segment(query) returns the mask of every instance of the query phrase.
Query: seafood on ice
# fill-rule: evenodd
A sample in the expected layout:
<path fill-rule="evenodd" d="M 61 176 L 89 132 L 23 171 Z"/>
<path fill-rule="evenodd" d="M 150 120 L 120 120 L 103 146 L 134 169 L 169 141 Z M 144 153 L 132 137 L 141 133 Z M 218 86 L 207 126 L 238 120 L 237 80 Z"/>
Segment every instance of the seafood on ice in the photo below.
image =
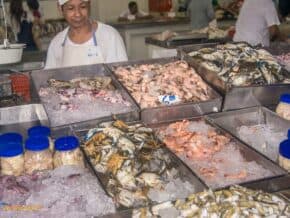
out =
<path fill-rule="evenodd" d="M 290 52 L 288 53 L 287 53 L 276 56 L 277 61 L 283 66 L 284 66 L 286 70 L 290 71 Z"/>
<path fill-rule="evenodd" d="M 278 161 L 279 151 L 279 145 L 286 137 L 287 139 L 287 133 L 276 127 L 272 125 L 268 124 L 260 124 L 256 125 L 243 125 L 236 128 L 236 130 L 238 137 L 256 150 L 263 154 L 272 160 L 276 162 Z"/>
<path fill-rule="evenodd" d="M 44 105 L 49 117 L 52 126 L 59 126 L 95 119 L 102 117 L 110 116 L 113 114 L 117 114 L 126 113 L 134 110 L 134 105 L 129 102 L 121 93 L 121 90 L 116 89 L 113 85 L 110 77 L 102 76 L 98 76 L 93 78 L 78 78 L 66 81 L 51 79 L 48 80 L 48 86 L 40 88 L 39 93 L 41 100 Z"/>
<path fill-rule="evenodd" d="M 180 195 L 185 197 L 190 193 L 195 192 L 195 187 L 190 179 L 192 175 L 187 170 L 184 174 L 176 168 L 180 162 L 172 156 L 156 138 L 151 129 L 139 124 L 133 125 L 129 125 L 117 119 L 116 121 L 100 124 L 95 128 L 90 130 L 85 137 L 85 141 L 82 146 L 87 156 L 97 172 L 107 192 L 115 201 L 118 205 L 129 208 L 148 205 L 149 203 L 177 199 Z"/>
<path fill-rule="evenodd" d="M 97 179 L 89 170 L 82 167 L 74 166 L 63 166 L 53 170 L 37 172 L 30 175 L 23 175 L 18 177 L 12 176 L 0 176 L 0 200 L 1 204 L 0 213 L 0 217 L 11 217 L 15 218 L 32 217 L 78 217 L 82 218 L 96 216 L 100 216 L 117 212 L 114 203 L 110 197 L 108 197 L 100 185 Z"/>
<path fill-rule="evenodd" d="M 156 64 L 144 64 L 133 66 L 116 67 L 115 73 L 120 81 L 123 83 L 139 105 L 143 108 L 147 108 L 160 106 L 164 103 L 158 99 L 162 96 L 167 96 L 165 95 L 175 96 L 179 99 L 181 103 L 192 102 L 198 102 L 210 100 L 212 97 L 212 90 L 190 66 L 185 61 L 177 61 L 165 64 L 154 63 Z"/>
<path fill-rule="evenodd" d="M 123 99 L 122 95 L 115 89 L 111 82 L 112 82 L 110 77 L 102 76 L 98 76 L 93 78 L 78 78 L 67 81 L 52 79 L 47 80 L 48 87 L 44 87 L 40 88 L 39 93 L 40 97 L 44 98 L 49 97 L 56 96 L 59 101 L 59 107 L 55 107 L 55 109 L 66 110 L 77 110 L 80 105 L 74 103 L 74 100 L 77 99 L 81 101 L 84 100 L 80 104 L 92 102 L 96 99 L 101 99 L 108 102 L 113 103 L 117 103 L 122 104 L 126 106 L 130 106 L 130 103 Z"/>
<path fill-rule="evenodd" d="M 287 82 L 290 75 L 285 75 L 280 65 L 275 58 L 270 53 L 263 49 L 255 49 L 244 43 L 236 43 L 238 44 L 226 43 L 228 44 L 218 45 L 214 47 L 203 48 L 197 51 L 194 51 L 188 54 L 209 71 L 216 73 L 219 78 L 226 83 L 229 87 L 234 86 L 240 86 L 259 85 L 281 83 Z"/>
<path fill-rule="evenodd" d="M 219 188 L 241 183 L 269 177 L 273 175 L 271 171 L 265 168 L 253 160 L 251 161 L 246 160 L 246 157 L 240 152 L 238 144 L 228 135 L 220 132 L 215 128 L 208 124 L 202 119 L 200 120 L 190 121 L 186 120 L 172 123 L 167 126 L 162 126 L 156 130 L 160 138 L 166 145 L 170 149 L 192 169 L 210 188 Z"/>
<path fill-rule="evenodd" d="M 151 218 L 155 217 L 166 218 L 172 218 L 179 217 L 177 218 L 198 217 L 213 217 L 211 218 L 220 217 L 290 217 L 290 205 L 285 198 L 279 195 L 271 194 L 261 191 L 257 191 L 238 186 L 234 186 L 227 189 L 216 191 L 209 190 L 195 194 L 190 195 L 185 199 L 181 199 L 174 201 L 169 201 L 156 205 L 150 207 L 133 210 L 132 218 L 144 218 L 142 217 Z"/>

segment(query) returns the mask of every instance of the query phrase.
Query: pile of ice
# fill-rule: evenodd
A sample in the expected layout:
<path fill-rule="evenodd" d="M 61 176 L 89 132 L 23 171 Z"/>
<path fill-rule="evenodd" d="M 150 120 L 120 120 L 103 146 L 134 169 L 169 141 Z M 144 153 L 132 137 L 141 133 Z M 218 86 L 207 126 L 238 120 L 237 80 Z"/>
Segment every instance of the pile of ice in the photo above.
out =
<path fill-rule="evenodd" d="M 195 189 L 194 185 L 193 185 L 187 181 L 183 182 L 179 177 L 175 178 L 177 174 L 178 173 L 176 169 L 171 169 L 173 170 L 169 171 L 168 178 L 169 182 L 165 185 L 163 189 L 161 190 L 158 188 L 153 188 L 149 190 L 148 195 L 151 200 L 160 203 L 166 201 L 173 201 L 171 200 L 181 199 L 185 198 L 192 193 L 195 193 Z"/>
<path fill-rule="evenodd" d="M 52 171 L 30 176 L 25 175 L 20 177 L 4 176 L 0 177 L 0 200 L 3 206 L 0 209 L 0 217 L 22 217 L 20 218 L 29 217 L 83 217 L 100 216 L 115 212 L 115 207 L 112 199 L 107 196 L 96 179 L 87 169 L 71 166 L 63 166 Z M 21 210 L 17 211 L 13 208 L 14 205 Z"/>
<path fill-rule="evenodd" d="M 237 128 L 237 131 L 240 138 L 245 142 L 269 158 L 274 161 L 277 161 L 278 156 L 279 152 L 279 145 L 287 136 L 286 132 L 287 131 L 283 132 L 274 127 L 270 126 L 266 124 L 258 124 L 260 125 L 246 126 L 241 126 Z"/>

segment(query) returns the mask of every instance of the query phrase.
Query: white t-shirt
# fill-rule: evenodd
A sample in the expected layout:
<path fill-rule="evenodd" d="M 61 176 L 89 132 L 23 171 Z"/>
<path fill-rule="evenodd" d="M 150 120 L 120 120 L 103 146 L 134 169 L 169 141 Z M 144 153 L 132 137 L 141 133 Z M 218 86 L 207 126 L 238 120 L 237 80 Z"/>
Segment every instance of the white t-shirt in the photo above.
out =
<path fill-rule="evenodd" d="M 247 42 L 252 45 L 262 44 L 264 46 L 269 46 L 270 42 L 270 34 L 268 28 L 274 25 L 280 25 L 278 15 L 274 4 L 272 0 L 245 0 L 240 12 L 236 26 L 236 32 L 234 37 L 234 41 L 243 41 Z"/>
<path fill-rule="evenodd" d="M 125 47 L 122 39 L 119 33 L 112 27 L 108 25 L 98 22 L 98 27 L 95 33 L 97 42 L 101 49 L 102 54 L 106 63 L 119 62 L 128 60 Z M 45 69 L 60 68 L 62 64 L 63 51 L 63 47 L 62 45 L 66 36 L 68 32 L 68 28 L 67 28 L 56 35 L 51 42 L 48 49 L 47 57 L 46 62 Z M 91 39 L 86 42 L 82 44 L 79 44 L 79 46 L 86 46 L 89 44 L 94 45 L 93 39 Z M 67 37 L 66 43 L 77 45 L 69 40 Z"/>
<path fill-rule="evenodd" d="M 127 10 L 122 12 L 119 17 L 126 18 L 130 15 L 132 15 L 129 9 L 127 9 Z M 148 15 L 149 14 L 141 10 L 138 10 L 137 16 L 139 17 L 143 17 Z"/>

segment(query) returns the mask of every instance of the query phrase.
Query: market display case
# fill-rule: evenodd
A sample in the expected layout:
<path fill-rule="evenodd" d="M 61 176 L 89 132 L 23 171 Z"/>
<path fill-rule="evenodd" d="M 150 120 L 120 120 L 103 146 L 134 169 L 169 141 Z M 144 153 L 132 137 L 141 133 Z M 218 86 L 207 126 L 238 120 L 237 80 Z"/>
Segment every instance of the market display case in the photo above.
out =
<path fill-rule="evenodd" d="M 102 118 L 106 117 L 109 118 L 114 115 L 124 119 L 129 117 L 135 120 L 139 120 L 139 115 L 138 108 L 135 103 L 122 87 L 117 80 L 113 78 L 103 65 L 97 65 L 85 66 L 50 70 L 33 71 L 31 77 L 32 75 L 33 84 L 38 94 L 40 100 L 44 106 L 48 115 L 51 127 L 56 127 L 67 126 L 70 124 L 83 122 Z M 113 90 L 112 96 L 107 96 L 107 93 L 99 89 L 94 93 L 94 86 L 101 86 L 106 83 L 109 88 Z M 61 99 L 57 99 L 57 95 L 46 96 L 46 88 L 56 90 Z M 94 103 L 86 103 L 84 104 L 81 100 L 85 99 L 87 102 L 91 101 L 85 97 L 88 95 Z M 76 103 L 68 104 L 68 98 L 72 100 L 76 99 L 81 101 Z M 40 97 L 40 90 L 44 87 L 44 95 Z M 116 100 L 114 97 L 115 93 L 117 95 Z M 51 85 L 49 85 L 49 81 L 52 81 Z M 82 83 L 82 88 L 78 85 Z M 64 87 L 59 87 L 62 83 Z M 83 91 L 85 93 L 79 93 Z"/>
<path fill-rule="evenodd" d="M 216 50 L 217 45 L 209 45 L 211 46 L 200 44 L 202 45 L 195 45 L 187 47 L 180 48 L 179 51 L 178 56 L 192 64 L 197 70 L 201 77 L 215 88 L 224 98 L 222 110 L 227 111 L 257 106 L 267 106 L 269 107 L 277 105 L 279 101 L 279 98 L 282 94 L 290 92 L 290 87 L 288 83 L 265 84 L 261 85 L 259 84 L 235 85 L 231 85 L 226 82 L 213 71 L 205 67 L 198 61 L 193 58 L 188 54 L 192 53 L 197 52 L 202 49 L 207 49 Z M 281 70 L 281 74 L 284 78 L 288 79 L 290 77 L 289 73 L 286 69 L 282 68 Z M 230 45 L 237 45 L 240 43 L 233 43 Z M 227 47 L 227 44 L 223 45 Z M 242 43 L 245 45 L 247 43 Z"/>
<path fill-rule="evenodd" d="M 165 105 L 159 104 L 158 106 L 150 107 L 142 107 L 139 105 L 143 102 L 136 102 L 141 110 L 141 120 L 144 122 L 149 124 L 164 121 L 186 118 L 198 115 L 201 115 L 220 111 L 221 107 L 222 99 L 220 95 L 215 91 L 207 84 L 208 91 L 210 95 L 209 99 L 202 101 L 198 100 L 194 102 L 192 101 L 183 102 L 175 103 L 171 105 Z M 135 61 L 112 64 L 109 64 L 108 67 L 111 71 L 116 79 L 120 79 L 116 73 L 116 69 L 120 68 L 126 68 L 128 69 L 140 66 L 145 65 L 157 65 L 164 66 L 167 64 L 173 64 L 177 61 L 182 60 L 178 58 L 163 58 L 159 59 L 155 59 L 142 61 Z M 123 86 L 132 97 L 132 92 L 129 91 L 125 84 L 121 82 Z M 193 65 L 189 64 L 189 68 L 192 68 Z M 158 100 L 156 96 L 157 102 Z M 133 98 L 135 101 L 137 100 Z"/>
<path fill-rule="evenodd" d="M 186 53 L 205 47 L 201 44 L 181 49 L 179 57 L 127 62 L 35 71 L 31 72 L 33 102 L 41 103 L 0 108 L 0 133 L 17 132 L 26 137 L 28 128 L 38 125 L 50 126 L 52 140 L 62 136 L 75 135 L 81 143 L 81 150 L 85 157 L 85 164 L 93 174 L 78 173 L 78 171 L 59 172 L 56 168 L 53 175 L 62 176 L 63 172 L 67 176 L 57 181 L 65 181 L 60 185 L 72 185 L 85 175 L 96 188 L 95 190 L 102 198 L 90 201 L 89 205 L 98 204 L 101 216 L 109 213 L 108 217 L 135 217 L 157 211 L 163 214 L 171 214 L 184 213 L 182 204 L 192 205 L 197 196 L 207 196 L 203 199 L 227 199 L 235 205 L 235 198 L 231 199 L 231 193 L 241 192 L 251 199 L 255 196 L 262 196 L 260 190 L 278 194 L 274 196 L 265 194 L 266 199 L 278 199 L 281 207 L 282 201 L 285 208 L 275 212 L 288 216 L 290 174 L 280 167 L 277 160 L 279 143 L 286 138 L 290 123 L 264 107 L 249 107 L 255 105 L 273 105 L 280 94 L 289 92 L 289 85 L 281 84 L 241 87 L 231 87 L 190 59 Z M 138 77 L 130 77 L 130 72 L 138 70 L 145 75 L 145 80 L 154 81 L 154 75 L 163 67 L 169 75 L 176 67 L 185 70 L 191 69 L 194 78 L 201 78 L 195 87 L 203 83 L 209 98 L 205 100 L 195 99 L 191 101 L 170 103 L 171 99 L 154 100 L 156 106 L 144 107 L 144 101 L 139 101 L 133 96 L 131 88 L 117 72 L 118 68 L 125 69 L 127 82 L 133 80 L 136 86 L 142 86 Z M 72 99 L 86 99 L 89 92 L 89 104 L 93 105 L 96 98 L 107 98 L 99 107 L 95 106 L 88 111 L 79 107 L 75 108 L 66 103 Z M 116 99 L 102 90 L 108 87 L 108 91 L 116 91 L 120 94 L 116 104 L 124 104 L 114 110 L 111 100 Z M 259 198 L 255 199 L 258 203 L 248 204 L 251 211 L 253 207 L 264 208 L 276 205 L 275 201 L 266 206 Z M 239 109 L 233 111 L 221 112 L 223 99 L 224 99 L 224 110 Z M 81 118 L 74 115 L 75 109 L 80 109 Z M 215 196 L 221 194 L 222 198 L 212 198 L 214 192 Z M 55 90 L 54 95 L 47 95 L 51 90 Z M 67 204 L 76 205 L 74 200 Z M 183 87 L 183 83 L 179 81 L 178 86 Z M 217 44 L 210 45 L 213 49 Z M 76 200 L 83 202 L 81 197 Z M 168 70 L 167 66 L 174 66 Z M 162 208 L 168 211 L 163 213 Z M 198 93 L 203 93 L 202 88 Z M 97 89 L 92 91 L 92 87 Z"/>

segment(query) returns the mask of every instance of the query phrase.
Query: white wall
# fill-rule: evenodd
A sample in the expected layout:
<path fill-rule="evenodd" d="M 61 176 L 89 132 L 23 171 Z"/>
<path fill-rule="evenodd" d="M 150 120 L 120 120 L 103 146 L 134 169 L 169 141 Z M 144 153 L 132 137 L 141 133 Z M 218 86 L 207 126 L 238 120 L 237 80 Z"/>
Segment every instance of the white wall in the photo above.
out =
<path fill-rule="evenodd" d="M 128 8 L 128 4 L 131 0 L 92 0 L 94 1 L 92 5 L 92 17 L 104 22 L 109 21 L 116 20 L 120 14 L 122 12 Z M 148 0 L 136 0 L 140 9 L 144 11 L 148 12 Z"/>

